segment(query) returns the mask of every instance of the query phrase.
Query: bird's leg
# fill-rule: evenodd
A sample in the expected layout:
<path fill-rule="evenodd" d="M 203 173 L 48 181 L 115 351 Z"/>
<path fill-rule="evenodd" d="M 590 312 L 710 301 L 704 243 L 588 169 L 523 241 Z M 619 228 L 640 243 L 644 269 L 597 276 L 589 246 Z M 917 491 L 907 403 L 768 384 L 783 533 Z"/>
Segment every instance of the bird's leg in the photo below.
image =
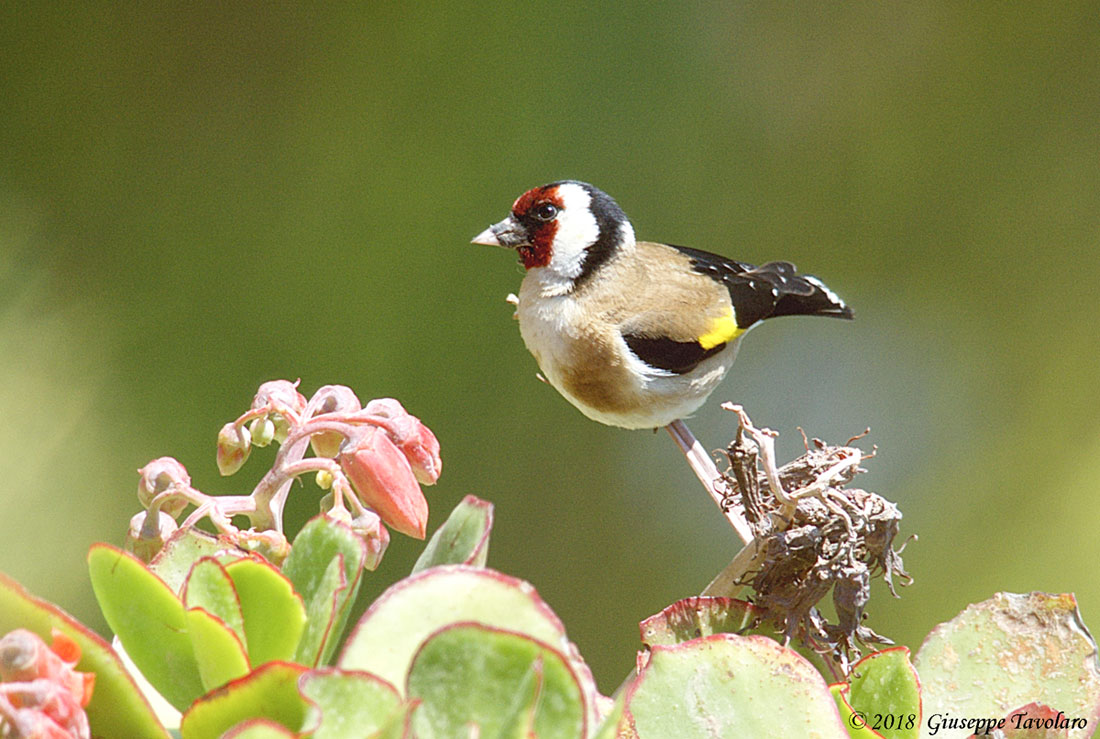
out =
<path fill-rule="evenodd" d="M 726 495 L 727 484 L 724 477 L 719 473 L 712 459 L 703 446 L 694 436 L 682 420 L 676 420 L 665 427 L 686 458 L 689 465 L 714 501 L 722 510 L 730 524 L 746 546 L 752 542 L 754 537 L 738 503 L 731 505 Z"/>

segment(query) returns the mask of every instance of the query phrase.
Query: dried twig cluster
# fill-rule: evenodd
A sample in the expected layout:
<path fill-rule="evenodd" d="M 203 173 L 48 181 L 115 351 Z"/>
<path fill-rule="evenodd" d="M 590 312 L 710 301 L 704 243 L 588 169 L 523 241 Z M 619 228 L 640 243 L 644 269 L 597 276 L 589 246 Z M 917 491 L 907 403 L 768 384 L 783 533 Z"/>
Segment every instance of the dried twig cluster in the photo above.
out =
<path fill-rule="evenodd" d="M 902 515 L 894 504 L 874 492 L 846 487 L 861 470 L 860 463 L 870 457 L 857 447 L 827 444 L 817 439 L 805 443 L 805 454 L 781 467 L 777 466 L 774 449 L 775 432 L 754 427 L 741 407 L 725 406 L 739 415 L 737 433 L 726 451 L 730 465 L 724 475 L 730 491 L 725 505 L 739 504 L 754 535 L 754 554 L 738 581 L 753 588 L 753 603 L 761 612 L 761 618 L 773 624 L 787 640 L 795 640 L 832 659 L 844 670 L 865 645 L 892 643 L 863 624 L 872 576 L 882 575 L 893 594 L 895 576 L 907 584 L 913 580 L 903 568 L 900 552 L 893 547 Z M 816 606 L 831 591 L 838 622 L 830 624 Z"/>
<path fill-rule="evenodd" d="M 781 467 L 776 460 L 774 431 L 755 427 L 742 407 L 726 403 L 723 407 L 737 414 L 739 428 L 725 452 L 728 464 L 724 473 L 716 469 L 682 421 L 668 427 L 691 466 L 746 546 L 704 591 L 704 595 L 733 597 L 749 586 L 758 621 L 772 624 L 786 642 L 797 641 L 823 656 L 835 672 L 843 674 L 865 645 L 892 643 L 863 624 L 872 578 L 881 574 L 895 597 L 894 578 L 908 584 L 912 579 L 903 567 L 899 549 L 893 548 L 902 515 L 894 504 L 874 492 L 846 487 L 862 469 L 859 464 L 871 457 L 852 445 L 860 436 L 841 446 L 805 439 L 805 454 Z M 817 606 L 831 591 L 838 621 L 829 623 Z"/>

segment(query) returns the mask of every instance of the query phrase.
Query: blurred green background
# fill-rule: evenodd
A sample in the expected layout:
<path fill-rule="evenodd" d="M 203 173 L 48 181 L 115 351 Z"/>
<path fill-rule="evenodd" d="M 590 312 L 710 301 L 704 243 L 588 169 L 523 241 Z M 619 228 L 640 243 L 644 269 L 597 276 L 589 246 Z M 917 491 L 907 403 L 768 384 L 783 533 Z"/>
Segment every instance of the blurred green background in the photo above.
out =
<path fill-rule="evenodd" d="M 1100 492 L 1100 257 L 1100 22 L 1095 3 L 823 3 L 529 4 L 365 2 L 322 11 L 291 4 L 4 4 L 0 11 L 0 568 L 103 631 L 83 560 L 92 541 L 120 541 L 137 504 L 135 470 L 156 455 L 176 455 L 207 492 L 241 492 L 257 480 L 272 450 L 262 452 L 235 478 L 219 479 L 214 462 L 215 432 L 244 409 L 261 380 L 300 377 L 306 394 L 325 383 L 348 384 L 363 397 L 396 396 L 440 436 L 446 469 L 430 495 L 433 529 L 465 493 L 490 498 L 498 507 L 490 564 L 532 581 L 562 618 L 605 690 L 613 689 L 632 666 L 639 619 L 700 590 L 736 551 L 735 541 L 665 434 L 615 430 L 591 423 L 539 381 L 504 298 L 522 279 L 513 254 L 467 243 L 529 187 L 563 177 L 588 180 L 617 197 L 642 237 L 693 245 L 751 262 L 785 258 L 819 275 L 856 308 L 857 322 L 783 319 L 753 331 L 730 378 L 690 425 L 709 447 L 723 446 L 734 430 L 720 400 L 744 403 L 756 422 L 779 430 L 784 458 L 801 448 L 797 430 L 838 442 L 870 426 L 879 452 L 861 483 L 899 502 L 905 535 L 920 534 L 904 557 L 917 582 L 896 602 L 877 586 L 869 626 L 915 648 L 930 627 L 998 590 L 1075 591 L 1088 623 L 1100 624 L 1096 495 Z M 397 535 L 365 599 L 406 573 L 421 545 Z M 291 507 L 298 523 L 317 509 L 312 483 L 299 488 Z"/>

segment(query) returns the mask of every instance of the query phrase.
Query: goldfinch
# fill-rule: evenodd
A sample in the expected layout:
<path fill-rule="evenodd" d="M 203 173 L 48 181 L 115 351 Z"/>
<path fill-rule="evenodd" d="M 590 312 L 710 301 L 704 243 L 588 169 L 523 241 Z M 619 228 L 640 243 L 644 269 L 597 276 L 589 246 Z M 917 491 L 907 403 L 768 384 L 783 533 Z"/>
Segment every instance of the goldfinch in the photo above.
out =
<path fill-rule="evenodd" d="M 662 427 L 690 415 L 707 399 L 730 369 L 743 334 L 766 318 L 788 315 L 820 315 L 852 319 L 852 310 L 816 277 L 798 274 L 790 262 L 770 262 L 758 267 L 692 248 L 636 240 L 634 229 L 619 205 L 605 192 L 579 181 L 559 181 L 528 190 L 515 201 L 508 217 L 474 237 L 473 243 L 516 249 L 526 272 L 518 295 L 517 316 L 522 337 L 548 382 L 587 417 L 605 424 L 631 429 Z"/>

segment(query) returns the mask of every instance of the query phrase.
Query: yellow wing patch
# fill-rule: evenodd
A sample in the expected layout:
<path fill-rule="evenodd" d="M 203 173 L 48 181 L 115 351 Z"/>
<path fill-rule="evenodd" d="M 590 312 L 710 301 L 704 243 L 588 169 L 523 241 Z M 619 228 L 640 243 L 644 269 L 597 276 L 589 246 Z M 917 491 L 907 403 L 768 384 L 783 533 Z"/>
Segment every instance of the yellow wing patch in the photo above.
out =
<path fill-rule="evenodd" d="M 698 337 L 697 341 L 705 351 L 721 344 L 728 343 L 744 333 L 745 329 L 741 328 L 737 325 L 732 307 L 727 315 L 713 320 L 708 331 Z"/>

